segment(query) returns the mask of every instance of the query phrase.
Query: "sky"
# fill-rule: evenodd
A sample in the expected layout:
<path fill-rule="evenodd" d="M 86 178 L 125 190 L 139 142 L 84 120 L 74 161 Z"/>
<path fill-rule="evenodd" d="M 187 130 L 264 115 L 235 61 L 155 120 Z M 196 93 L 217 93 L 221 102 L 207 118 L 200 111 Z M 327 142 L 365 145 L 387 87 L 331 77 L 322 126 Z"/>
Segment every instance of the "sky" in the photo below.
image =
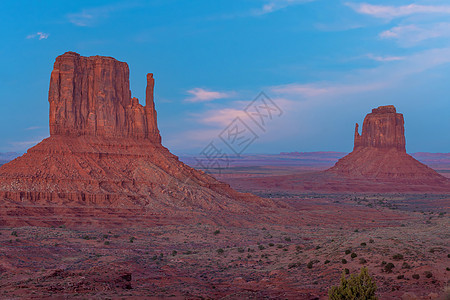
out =
<path fill-rule="evenodd" d="M 131 92 L 144 105 L 146 74 L 152 72 L 155 78 L 155 101 L 163 144 L 177 155 L 201 153 L 211 143 L 225 152 L 236 151 L 220 137 L 237 120 L 247 126 L 255 137 L 242 151 L 248 153 L 266 153 L 320 151 L 352 151 L 355 122 L 360 124 L 373 107 L 393 104 L 404 116 L 408 152 L 450 152 L 450 2 L 442 0 L 351 1 L 329 0 L 239 0 L 70 1 L 0 1 L 0 24 L 2 31 L 0 46 L 0 152 L 23 152 L 49 135 L 48 120 L 48 90 L 50 75 L 56 57 L 68 51 L 74 51 L 84 56 L 98 55 L 111 56 L 129 64 Z M 263 127 L 245 112 L 260 100 L 262 91 L 266 102 L 278 109 L 266 119 Z"/>

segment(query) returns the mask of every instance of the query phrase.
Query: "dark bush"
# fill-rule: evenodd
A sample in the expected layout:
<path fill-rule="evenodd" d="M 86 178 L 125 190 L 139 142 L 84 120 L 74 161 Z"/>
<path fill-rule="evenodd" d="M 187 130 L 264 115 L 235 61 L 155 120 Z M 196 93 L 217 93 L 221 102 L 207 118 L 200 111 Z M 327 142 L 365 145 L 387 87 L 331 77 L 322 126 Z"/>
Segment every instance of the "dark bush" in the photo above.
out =
<path fill-rule="evenodd" d="M 395 265 L 392 263 L 387 263 L 384 267 L 384 271 L 388 273 L 391 273 L 393 268 L 395 268 Z"/>
<path fill-rule="evenodd" d="M 346 256 L 347 255 L 351 253 L 352 252 L 348 249 L 346 250 L 345 251 Z"/>
<path fill-rule="evenodd" d="M 393 254 L 393 259 L 396 260 L 401 260 L 405 257 L 401 254 L 395 254 L 394 256 Z"/>
<path fill-rule="evenodd" d="M 414 279 L 419 279 L 420 277 L 420 275 L 418 274 L 413 274 L 412 277 Z"/>
<path fill-rule="evenodd" d="M 224 249 L 220 248 L 217 250 L 218 255 L 219 254 L 223 254 L 224 253 Z"/>
<path fill-rule="evenodd" d="M 220 234 L 220 230 L 216 230 L 212 233 L 215 235 L 216 235 Z"/>
<path fill-rule="evenodd" d="M 359 262 L 360 264 L 364 264 L 367 263 L 367 260 L 363 258 L 360 258 Z"/>
<path fill-rule="evenodd" d="M 432 272 L 428 271 L 425 271 L 424 274 L 426 278 L 430 278 L 434 276 L 433 275 Z"/>
<path fill-rule="evenodd" d="M 312 262 L 314 261 L 310 261 L 309 263 L 308 261 L 307 268 L 312 269 L 314 263 Z"/>
<path fill-rule="evenodd" d="M 346 264 L 347 262 L 347 260 L 346 259 L 342 259 L 342 264 Z"/>
<path fill-rule="evenodd" d="M 352 259 L 357 257 L 357 254 L 353 252 L 351 255 L 351 257 Z"/>

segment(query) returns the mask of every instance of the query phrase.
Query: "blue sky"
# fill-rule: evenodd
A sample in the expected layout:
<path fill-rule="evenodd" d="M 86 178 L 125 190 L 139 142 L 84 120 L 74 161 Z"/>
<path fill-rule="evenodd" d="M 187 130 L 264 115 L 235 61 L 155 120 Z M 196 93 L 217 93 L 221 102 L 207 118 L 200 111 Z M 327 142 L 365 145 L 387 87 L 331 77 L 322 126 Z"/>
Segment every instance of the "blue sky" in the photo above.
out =
<path fill-rule="evenodd" d="M 23 151 L 48 136 L 48 106 L 47 97 L 50 74 L 55 57 L 67 51 L 75 51 L 85 56 L 96 55 L 112 56 L 129 64 L 132 95 L 144 102 L 146 73 L 154 72 L 156 81 L 155 98 L 159 124 L 164 144 L 176 154 L 199 153 L 211 140 L 220 145 L 219 134 L 237 115 L 254 130 L 259 138 L 245 150 L 249 153 L 274 153 L 292 151 L 352 151 L 354 123 L 361 123 L 366 114 L 379 105 L 394 104 L 405 116 L 408 152 L 450 152 L 450 2 L 425 0 L 419 1 L 241 0 L 177 1 L 173 0 L 135 1 L 2 1 L 0 5 L 0 24 L 2 29 L 0 81 L 0 151 Z M 265 131 L 255 127 L 243 110 L 263 90 L 284 112 L 268 123 Z"/>

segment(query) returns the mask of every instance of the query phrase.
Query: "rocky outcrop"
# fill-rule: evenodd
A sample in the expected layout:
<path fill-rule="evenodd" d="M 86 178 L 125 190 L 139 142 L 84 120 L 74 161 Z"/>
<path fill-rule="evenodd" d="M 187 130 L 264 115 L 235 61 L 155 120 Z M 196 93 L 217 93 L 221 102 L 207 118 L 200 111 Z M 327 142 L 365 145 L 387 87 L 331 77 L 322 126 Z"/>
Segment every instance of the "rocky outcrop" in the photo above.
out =
<path fill-rule="evenodd" d="M 397 113 L 394 106 L 390 105 L 388 106 L 381 106 L 372 110 L 372 113 L 370 113 L 365 117 L 363 125 L 362 134 L 359 136 L 358 128 L 358 124 L 356 124 L 355 131 L 354 146 L 354 150 L 365 148 L 390 149 L 394 148 L 400 151 L 406 152 L 404 130 L 404 123 L 403 114 Z"/>
<path fill-rule="evenodd" d="M 352 178 L 365 178 L 383 180 L 400 180 L 412 184 L 422 183 L 427 184 L 434 183 L 447 182 L 446 178 L 440 175 L 432 169 L 418 161 L 406 153 L 403 115 L 397 112 L 393 105 L 377 107 L 365 117 L 361 135 L 358 133 L 358 124 L 356 124 L 355 133 L 354 148 L 352 152 L 338 161 L 334 166 L 326 171 Z"/>
<path fill-rule="evenodd" d="M 51 77 L 49 96 L 50 110 L 50 137 L 28 150 L 26 154 L 0 167 L 0 198 L 15 203 L 33 203 L 29 205 L 73 207 L 86 206 L 93 207 L 132 208 L 168 216 L 177 211 L 217 211 L 242 212 L 254 207 L 271 205 L 270 201 L 248 194 L 238 193 L 229 186 L 200 171 L 187 166 L 161 144 L 153 94 L 155 81 L 152 74 L 147 74 L 146 106 L 140 105 L 138 99 L 130 96 L 128 65 L 109 57 L 83 57 L 73 52 L 68 52 L 56 58 Z"/>
<path fill-rule="evenodd" d="M 50 114 L 50 135 L 77 136 L 130 137 L 141 139 L 148 139 L 159 144 L 161 140 L 156 121 L 156 113 L 153 95 L 154 83 L 153 74 L 147 74 L 147 84 L 146 103 L 145 107 L 139 104 L 138 98 L 131 98 L 129 79 L 129 69 L 127 64 L 110 57 L 95 56 L 91 57 L 83 57 L 73 52 L 67 52 L 56 59 L 51 75 L 49 92 Z"/>

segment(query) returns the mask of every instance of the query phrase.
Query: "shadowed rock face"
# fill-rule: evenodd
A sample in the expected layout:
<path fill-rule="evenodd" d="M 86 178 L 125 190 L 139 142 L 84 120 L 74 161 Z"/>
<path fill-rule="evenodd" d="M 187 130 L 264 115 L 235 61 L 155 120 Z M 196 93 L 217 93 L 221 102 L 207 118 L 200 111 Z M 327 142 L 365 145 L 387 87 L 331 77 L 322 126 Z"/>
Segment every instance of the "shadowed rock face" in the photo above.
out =
<path fill-rule="evenodd" d="M 109 57 L 83 57 L 73 52 L 68 52 L 56 58 L 51 76 L 49 96 L 50 110 L 50 137 L 28 150 L 26 154 L 0 167 L 0 198 L 14 203 L 27 201 L 41 205 L 61 205 L 65 207 L 87 205 L 93 207 L 106 206 L 116 208 L 137 207 L 167 216 L 179 210 L 185 210 L 242 212 L 272 203 L 255 196 L 236 192 L 227 185 L 202 172 L 185 165 L 162 145 L 157 123 L 153 92 L 154 88 L 153 74 L 147 74 L 146 106 L 140 105 L 137 98 L 131 98 L 128 65 Z"/>
<path fill-rule="evenodd" d="M 440 175 L 432 169 L 418 161 L 406 153 L 404 130 L 404 123 L 403 114 L 397 113 L 394 106 L 391 105 L 387 106 L 381 106 L 372 110 L 364 119 L 362 134 L 360 135 L 358 131 L 358 124 L 356 124 L 355 133 L 354 148 L 352 152 L 338 161 L 333 167 L 326 171 L 350 177 L 359 178 L 369 178 L 385 180 L 404 180 L 416 183 L 432 183 L 447 182 L 446 178 Z"/>
<path fill-rule="evenodd" d="M 127 64 L 110 57 L 95 56 L 91 57 L 83 57 L 73 52 L 68 52 L 56 58 L 51 76 L 49 93 L 50 113 L 50 135 L 79 136 L 128 137 L 150 140 L 157 143 L 161 142 L 159 131 L 156 124 L 156 113 L 153 98 L 154 81 L 152 73 L 147 75 L 146 107 L 141 106 L 137 98 L 131 98 L 129 79 L 129 69 Z"/>

